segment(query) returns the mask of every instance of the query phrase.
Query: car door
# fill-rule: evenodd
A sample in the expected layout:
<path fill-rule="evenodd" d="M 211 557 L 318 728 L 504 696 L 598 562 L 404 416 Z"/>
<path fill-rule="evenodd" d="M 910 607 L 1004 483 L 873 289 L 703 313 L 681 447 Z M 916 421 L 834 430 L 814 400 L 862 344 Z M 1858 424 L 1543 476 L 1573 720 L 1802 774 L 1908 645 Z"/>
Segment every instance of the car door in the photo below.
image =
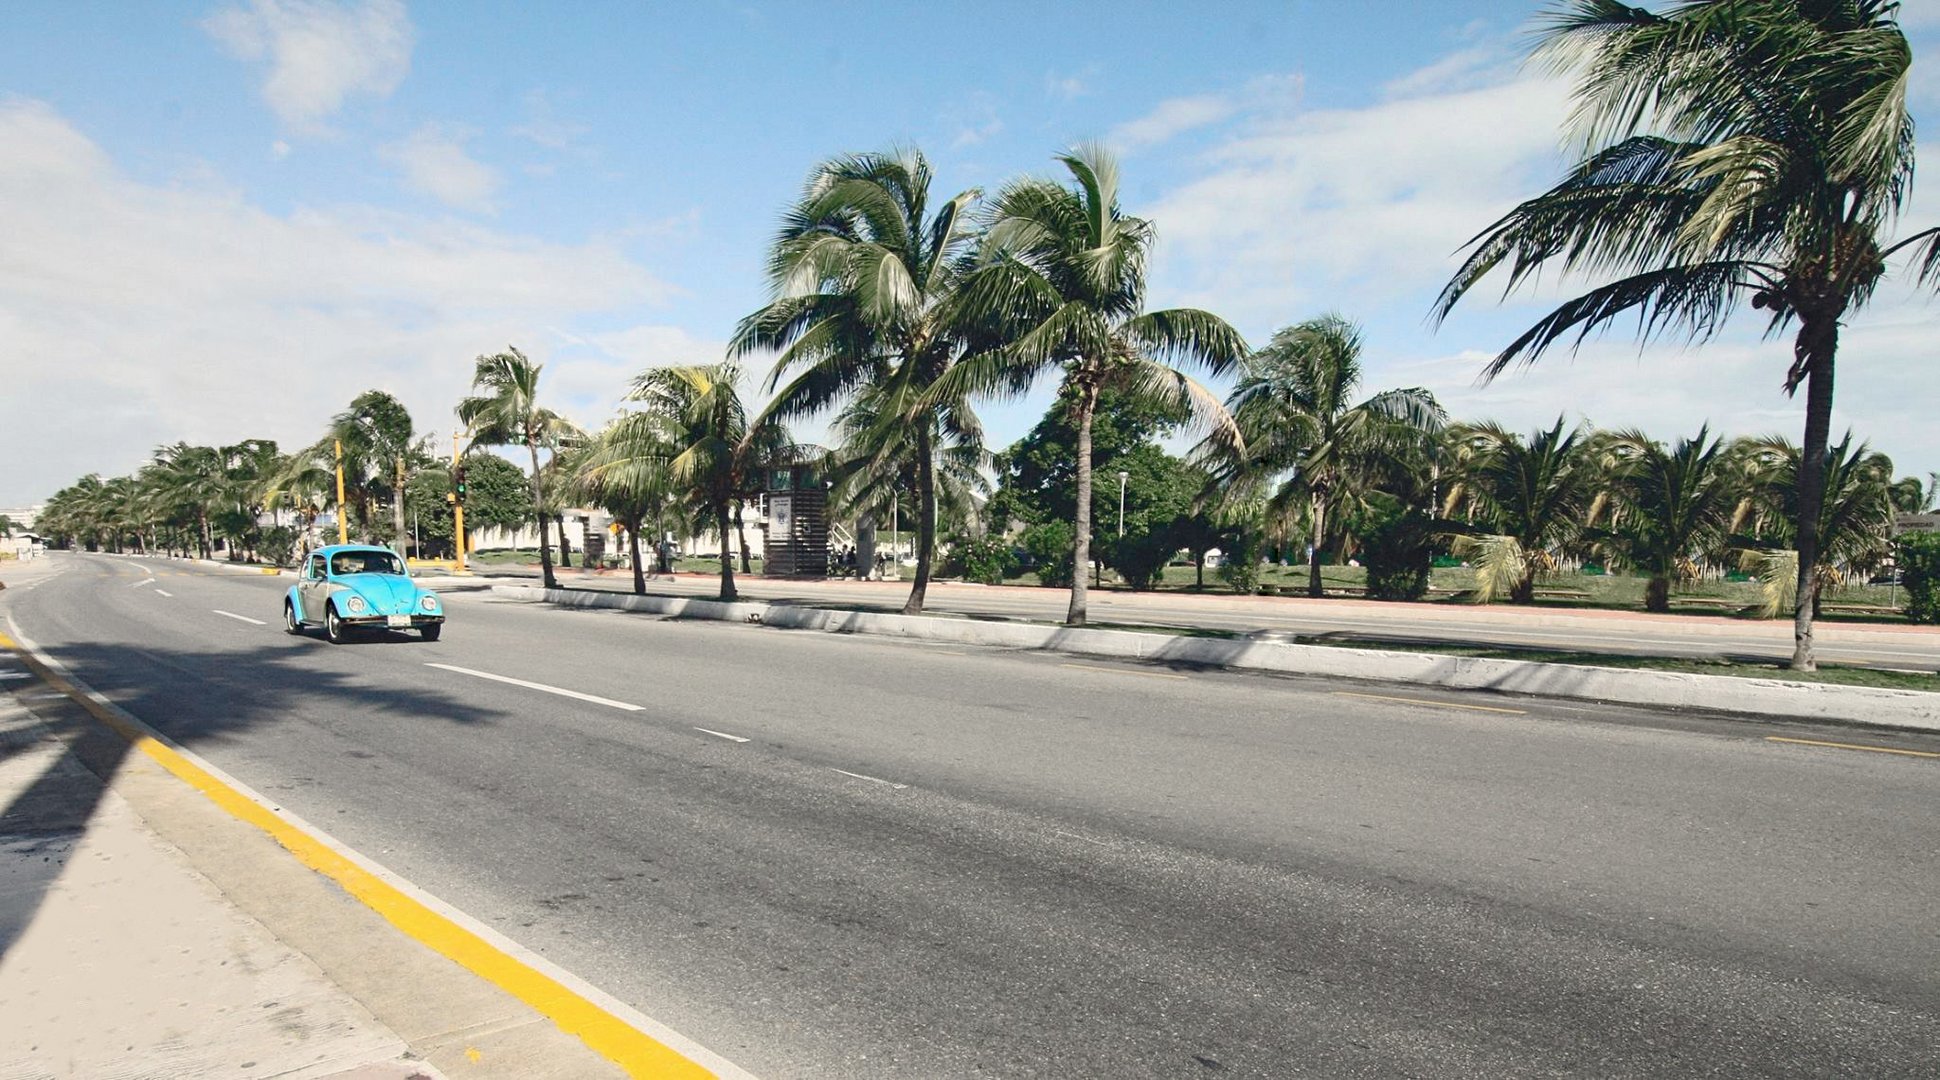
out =
<path fill-rule="evenodd" d="M 325 610 L 324 603 L 327 596 L 328 584 L 326 578 L 324 556 L 317 554 L 310 557 L 304 574 L 298 586 L 298 591 L 302 604 L 304 621 L 313 622 L 323 622 Z"/>

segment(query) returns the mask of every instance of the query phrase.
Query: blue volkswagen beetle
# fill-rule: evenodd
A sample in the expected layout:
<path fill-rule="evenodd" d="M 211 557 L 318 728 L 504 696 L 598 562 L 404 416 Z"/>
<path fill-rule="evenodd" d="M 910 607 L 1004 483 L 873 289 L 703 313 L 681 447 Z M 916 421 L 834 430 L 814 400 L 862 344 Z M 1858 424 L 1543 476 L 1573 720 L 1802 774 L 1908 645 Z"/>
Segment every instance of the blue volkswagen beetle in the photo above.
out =
<path fill-rule="evenodd" d="M 309 626 L 322 625 L 330 642 L 342 644 L 355 629 L 417 629 L 428 642 L 438 640 L 445 617 L 439 597 L 413 583 L 401 558 L 388 548 L 365 545 L 337 545 L 319 548 L 306 559 L 296 584 L 288 590 L 284 607 L 285 628 L 292 634 L 302 634 Z"/>

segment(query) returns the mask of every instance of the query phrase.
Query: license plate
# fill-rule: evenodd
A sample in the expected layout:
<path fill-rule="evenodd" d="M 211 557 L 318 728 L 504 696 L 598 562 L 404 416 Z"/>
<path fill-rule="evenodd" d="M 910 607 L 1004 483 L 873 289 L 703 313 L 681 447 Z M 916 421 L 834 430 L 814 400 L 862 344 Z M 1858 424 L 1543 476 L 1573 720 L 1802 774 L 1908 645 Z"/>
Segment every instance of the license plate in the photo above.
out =
<path fill-rule="evenodd" d="M 408 627 L 412 625 L 412 617 L 409 615 L 390 615 L 387 620 L 390 627 Z"/>

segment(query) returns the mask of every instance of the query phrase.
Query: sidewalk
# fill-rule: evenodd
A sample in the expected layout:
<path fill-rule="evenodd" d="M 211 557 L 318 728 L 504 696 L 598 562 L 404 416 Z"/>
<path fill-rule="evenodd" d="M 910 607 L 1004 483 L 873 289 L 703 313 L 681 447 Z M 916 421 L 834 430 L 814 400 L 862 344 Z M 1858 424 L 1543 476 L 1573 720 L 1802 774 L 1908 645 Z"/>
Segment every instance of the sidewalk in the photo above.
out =
<path fill-rule="evenodd" d="M 8 640 L 0 639 L 0 1022 L 0 1080 L 61 1077 L 218 1077 L 335 1080 L 512 1080 L 622 1076 L 620 1068 L 518 1000 L 408 936 L 253 827 L 237 819 L 129 745 L 40 678 Z"/>

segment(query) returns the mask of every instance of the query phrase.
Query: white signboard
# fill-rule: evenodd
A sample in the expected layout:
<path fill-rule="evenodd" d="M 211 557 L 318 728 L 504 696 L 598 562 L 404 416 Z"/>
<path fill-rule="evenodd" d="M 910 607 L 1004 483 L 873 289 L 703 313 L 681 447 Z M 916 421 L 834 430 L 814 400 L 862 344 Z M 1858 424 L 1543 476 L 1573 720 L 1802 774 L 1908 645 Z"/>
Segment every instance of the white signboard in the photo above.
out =
<path fill-rule="evenodd" d="M 770 495 L 768 499 L 769 537 L 779 540 L 791 537 L 793 528 L 792 505 L 792 497 L 787 495 Z"/>
<path fill-rule="evenodd" d="M 1940 532 L 1940 513 L 1926 513 L 1924 514 L 1899 514 L 1895 516 L 1894 534 L 1909 533 L 1925 533 Z"/>

